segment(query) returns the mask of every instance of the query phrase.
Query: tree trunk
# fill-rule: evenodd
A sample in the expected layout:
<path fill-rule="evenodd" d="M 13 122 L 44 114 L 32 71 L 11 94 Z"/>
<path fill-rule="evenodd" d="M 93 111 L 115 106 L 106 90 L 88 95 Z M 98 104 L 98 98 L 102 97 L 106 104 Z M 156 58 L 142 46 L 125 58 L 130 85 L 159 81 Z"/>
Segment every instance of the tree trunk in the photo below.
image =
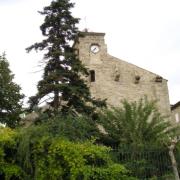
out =
<path fill-rule="evenodd" d="M 58 111 L 60 103 L 59 102 L 59 91 L 54 91 L 54 100 L 53 107 L 56 112 Z"/>
<path fill-rule="evenodd" d="M 175 180 L 180 180 L 178 171 L 177 164 L 174 153 L 175 143 L 171 142 L 173 143 L 169 146 L 169 153 L 172 165 L 173 171 L 175 178 Z"/>

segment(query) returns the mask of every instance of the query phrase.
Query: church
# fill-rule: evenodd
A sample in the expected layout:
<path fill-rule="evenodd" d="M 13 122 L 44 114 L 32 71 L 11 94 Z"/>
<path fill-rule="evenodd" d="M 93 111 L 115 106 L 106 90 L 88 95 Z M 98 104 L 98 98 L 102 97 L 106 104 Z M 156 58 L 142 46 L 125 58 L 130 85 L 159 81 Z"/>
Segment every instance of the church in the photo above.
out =
<path fill-rule="evenodd" d="M 107 99 L 107 104 L 114 107 L 120 106 L 121 102 L 125 99 L 129 101 L 137 101 L 141 98 L 147 96 L 149 100 L 156 100 L 159 111 L 164 115 L 170 116 L 171 114 L 168 89 L 167 84 L 167 80 L 159 75 L 117 58 L 109 54 L 108 55 L 107 46 L 104 39 L 106 33 L 86 32 L 82 32 L 82 36 L 79 36 L 74 45 L 78 52 L 79 58 L 82 62 L 88 69 L 89 73 L 89 77 L 86 79 L 92 95 L 92 97 L 103 99 Z"/>

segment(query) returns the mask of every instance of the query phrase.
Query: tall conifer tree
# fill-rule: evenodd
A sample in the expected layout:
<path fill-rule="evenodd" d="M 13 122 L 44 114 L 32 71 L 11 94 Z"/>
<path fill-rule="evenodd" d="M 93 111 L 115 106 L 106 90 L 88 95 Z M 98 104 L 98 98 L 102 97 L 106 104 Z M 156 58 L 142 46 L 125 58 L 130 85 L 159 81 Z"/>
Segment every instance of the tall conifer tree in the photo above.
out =
<path fill-rule="evenodd" d="M 20 86 L 13 82 L 14 75 L 12 74 L 10 69 L 9 68 L 9 64 L 4 54 L 3 56 L 0 56 L 0 122 L 5 124 L 8 126 L 13 128 L 17 126 L 20 119 L 20 116 L 19 116 L 22 111 L 22 101 L 21 101 L 24 96 L 24 95 L 20 93 Z"/>
<path fill-rule="evenodd" d="M 27 49 L 28 52 L 33 49 L 43 51 L 41 50 L 45 50 L 44 59 L 46 63 L 44 70 L 43 79 L 37 84 L 38 92 L 35 96 L 30 98 L 31 107 L 38 104 L 44 98 L 53 108 L 56 112 L 60 110 L 65 113 L 71 110 L 77 113 L 81 113 L 92 114 L 96 107 L 105 105 L 104 101 L 99 101 L 91 98 L 91 95 L 89 89 L 84 81 L 81 77 L 84 75 L 88 75 L 87 69 L 84 67 L 76 54 L 76 51 L 71 44 L 74 42 L 78 34 L 78 29 L 76 26 L 80 19 L 73 17 L 70 10 L 74 7 L 74 4 L 69 1 L 71 0 L 53 0 L 49 6 L 45 7 L 40 14 L 45 16 L 44 23 L 40 27 L 42 34 L 46 37 L 41 43 L 36 43 L 28 48 Z"/>

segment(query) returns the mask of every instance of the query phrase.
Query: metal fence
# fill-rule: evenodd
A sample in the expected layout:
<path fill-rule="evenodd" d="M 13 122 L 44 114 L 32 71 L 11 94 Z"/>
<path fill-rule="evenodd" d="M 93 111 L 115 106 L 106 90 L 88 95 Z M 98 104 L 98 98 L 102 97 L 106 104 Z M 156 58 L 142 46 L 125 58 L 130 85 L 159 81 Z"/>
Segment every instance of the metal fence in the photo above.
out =
<path fill-rule="evenodd" d="M 140 149 L 134 149 L 130 147 L 125 147 L 127 148 L 114 149 L 111 153 L 112 156 L 114 160 L 115 161 L 122 164 L 130 170 L 133 176 L 134 176 L 141 180 L 173 180 L 173 174 L 172 167 L 170 159 L 168 152 L 168 149 Z"/>

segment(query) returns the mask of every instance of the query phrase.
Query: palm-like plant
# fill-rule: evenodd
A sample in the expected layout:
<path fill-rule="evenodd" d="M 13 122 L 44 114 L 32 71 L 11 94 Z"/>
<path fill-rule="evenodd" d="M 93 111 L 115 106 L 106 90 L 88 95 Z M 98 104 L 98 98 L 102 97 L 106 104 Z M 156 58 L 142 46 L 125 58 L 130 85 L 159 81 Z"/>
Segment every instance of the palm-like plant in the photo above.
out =
<path fill-rule="evenodd" d="M 137 102 L 127 102 L 125 99 L 122 104 L 123 106 L 119 108 L 112 108 L 103 112 L 100 117 L 100 121 L 99 122 L 104 128 L 107 133 L 105 136 L 108 138 L 110 144 L 115 143 L 114 145 L 130 145 L 135 147 L 149 145 L 162 144 L 162 142 L 166 143 L 173 134 L 176 131 L 177 127 L 173 127 L 171 123 L 168 119 L 168 117 L 163 117 L 158 111 L 155 101 L 150 101 L 146 98 L 140 100 Z"/>

